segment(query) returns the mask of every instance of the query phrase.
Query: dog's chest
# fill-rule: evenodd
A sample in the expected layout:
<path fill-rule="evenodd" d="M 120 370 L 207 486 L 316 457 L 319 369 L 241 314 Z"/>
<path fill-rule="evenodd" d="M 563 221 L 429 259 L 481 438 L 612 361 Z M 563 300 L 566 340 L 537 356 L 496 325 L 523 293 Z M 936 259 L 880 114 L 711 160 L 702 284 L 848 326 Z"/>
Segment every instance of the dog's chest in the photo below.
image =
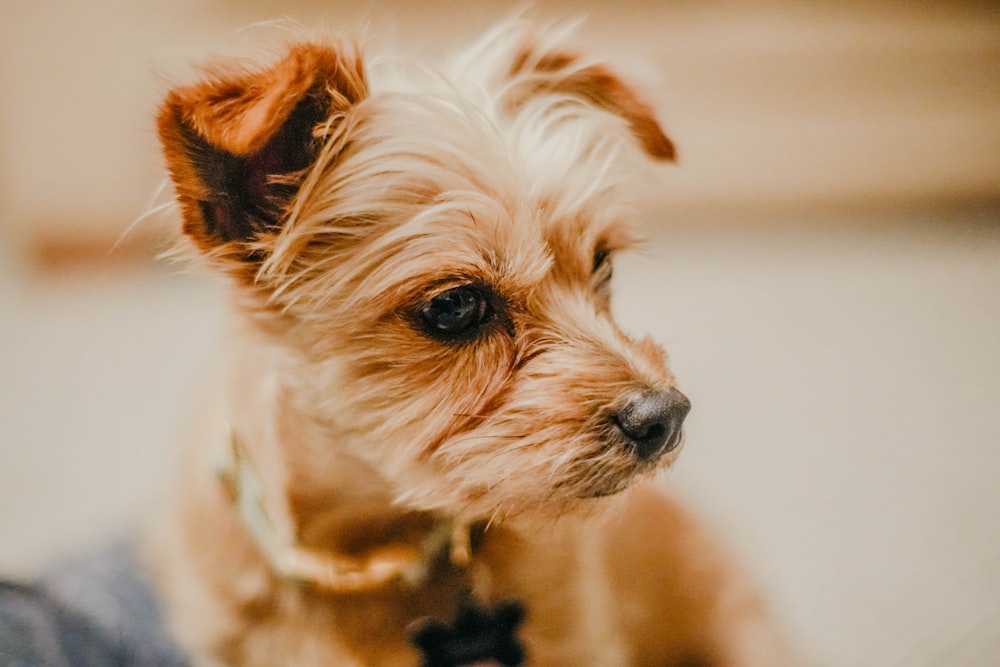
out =
<path fill-rule="evenodd" d="M 333 599 L 304 596 L 305 608 L 294 610 L 269 629 L 277 635 L 268 640 L 270 658 L 301 665 L 353 665 L 397 667 L 454 667 L 477 664 L 549 666 L 565 665 L 618 666 L 628 664 L 621 637 L 617 636 L 609 591 L 603 590 L 607 582 L 578 544 L 568 545 L 564 539 L 527 545 L 521 538 L 499 535 L 485 541 L 481 552 L 467 569 L 442 573 L 420 591 L 401 595 L 378 593 Z M 241 651 L 252 663 L 255 651 Z M 267 633 L 267 624 L 257 628 Z M 479 588 L 488 594 L 472 592 Z"/>

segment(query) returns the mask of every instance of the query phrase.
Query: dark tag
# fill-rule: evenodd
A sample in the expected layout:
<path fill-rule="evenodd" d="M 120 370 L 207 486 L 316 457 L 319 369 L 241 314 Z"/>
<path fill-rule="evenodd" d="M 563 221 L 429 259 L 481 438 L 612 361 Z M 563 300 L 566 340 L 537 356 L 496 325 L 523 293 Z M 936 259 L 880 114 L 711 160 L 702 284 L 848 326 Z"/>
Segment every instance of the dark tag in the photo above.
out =
<path fill-rule="evenodd" d="M 503 601 L 491 607 L 479 604 L 470 594 L 464 598 L 457 608 L 454 620 L 449 624 L 433 619 L 425 619 L 418 622 L 411 634 L 412 643 L 420 649 L 423 657 L 422 667 L 464 667 L 474 665 L 496 665 L 500 667 L 518 667 L 524 664 L 525 651 L 518 637 L 518 628 L 526 616 L 524 606 L 517 601 Z"/>

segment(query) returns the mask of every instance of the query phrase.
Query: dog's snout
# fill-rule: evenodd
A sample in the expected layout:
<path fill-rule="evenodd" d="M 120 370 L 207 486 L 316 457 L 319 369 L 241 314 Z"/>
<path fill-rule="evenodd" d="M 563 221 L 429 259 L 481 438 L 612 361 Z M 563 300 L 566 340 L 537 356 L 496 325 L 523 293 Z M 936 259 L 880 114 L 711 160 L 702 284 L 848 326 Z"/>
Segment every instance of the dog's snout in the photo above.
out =
<path fill-rule="evenodd" d="M 664 391 L 646 391 L 636 394 L 616 412 L 612 416 L 613 423 L 624 437 L 627 445 L 641 460 L 653 460 L 677 447 L 681 439 L 683 421 L 690 409 L 690 400 L 675 388 Z"/>

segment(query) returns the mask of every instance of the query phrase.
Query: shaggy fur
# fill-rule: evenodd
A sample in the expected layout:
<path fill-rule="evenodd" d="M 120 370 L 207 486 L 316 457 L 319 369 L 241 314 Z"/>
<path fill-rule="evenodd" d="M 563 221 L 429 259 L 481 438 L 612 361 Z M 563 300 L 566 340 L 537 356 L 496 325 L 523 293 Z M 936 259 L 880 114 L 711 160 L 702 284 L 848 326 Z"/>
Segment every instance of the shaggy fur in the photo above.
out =
<path fill-rule="evenodd" d="M 229 365 L 218 401 L 207 410 L 231 425 L 230 444 L 251 470 L 274 544 L 293 549 L 288 559 L 265 551 L 230 496 L 249 493 L 218 482 L 210 472 L 219 441 L 207 436 L 194 443 L 175 507 L 154 551 L 176 632 L 201 665 L 418 665 L 406 631 L 420 618 L 449 618 L 468 589 L 484 600 L 517 599 L 527 607 L 524 640 L 531 665 L 775 665 L 781 662 L 756 597 L 689 518 L 648 480 L 679 451 L 641 458 L 624 443 L 614 420 L 639 392 L 671 392 L 675 381 L 657 344 L 624 335 L 610 314 L 611 258 L 632 243 L 621 193 L 639 154 L 668 161 L 675 151 L 642 96 L 611 69 L 564 46 L 559 33 L 504 24 L 442 71 L 396 64 L 371 69 L 355 44 L 322 41 L 296 43 L 274 65 L 230 64 L 206 68 L 202 81 L 171 91 L 160 110 L 159 130 L 188 239 L 213 270 L 231 278 L 235 317 L 228 343 Z M 479 295 L 482 325 L 459 335 L 433 335 L 421 317 L 434 299 L 464 285 Z M 442 524 L 453 529 L 445 549 L 429 548 Z"/>

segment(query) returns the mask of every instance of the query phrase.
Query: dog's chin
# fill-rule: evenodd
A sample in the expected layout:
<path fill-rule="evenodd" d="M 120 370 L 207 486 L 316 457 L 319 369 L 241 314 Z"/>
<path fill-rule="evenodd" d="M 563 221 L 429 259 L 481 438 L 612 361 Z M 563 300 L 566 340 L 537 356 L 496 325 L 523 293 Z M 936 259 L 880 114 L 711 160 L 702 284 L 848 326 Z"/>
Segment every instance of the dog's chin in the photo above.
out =
<path fill-rule="evenodd" d="M 642 470 L 614 479 L 603 480 L 599 483 L 589 485 L 581 489 L 579 495 L 582 500 L 595 500 L 619 495 L 627 490 L 641 478 L 648 476 L 650 470 Z"/>
<path fill-rule="evenodd" d="M 612 497 L 621 493 L 631 486 L 634 480 L 628 480 L 613 485 L 609 485 L 592 489 L 580 497 L 584 500 L 591 500 Z"/>
<path fill-rule="evenodd" d="M 615 506 L 618 500 L 636 483 L 641 479 L 648 476 L 649 470 L 638 470 L 631 473 L 611 478 L 607 477 L 600 480 L 591 480 L 563 486 L 545 501 L 540 503 L 532 513 L 540 516 L 587 515 Z"/>
<path fill-rule="evenodd" d="M 455 476 L 445 478 L 431 474 L 421 477 L 418 484 L 414 484 L 414 478 L 398 481 L 396 488 L 396 505 L 416 511 L 458 516 L 466 520 L 488 520 L 492 522 L 531 517 L 546 518 L 600 511 L 603 504 L 615 505 L 615 497 L 621 497 L 638 482 L 655 476 L 672 462 L 674 456 L 673 451 L 656 461 L 617 461 L 611 466 L 592 466 L 581 475 L 564 477 L 549 487 L 526 485 L 515 478 L 491 485 L 466 483 L 454 484 Z"/>

